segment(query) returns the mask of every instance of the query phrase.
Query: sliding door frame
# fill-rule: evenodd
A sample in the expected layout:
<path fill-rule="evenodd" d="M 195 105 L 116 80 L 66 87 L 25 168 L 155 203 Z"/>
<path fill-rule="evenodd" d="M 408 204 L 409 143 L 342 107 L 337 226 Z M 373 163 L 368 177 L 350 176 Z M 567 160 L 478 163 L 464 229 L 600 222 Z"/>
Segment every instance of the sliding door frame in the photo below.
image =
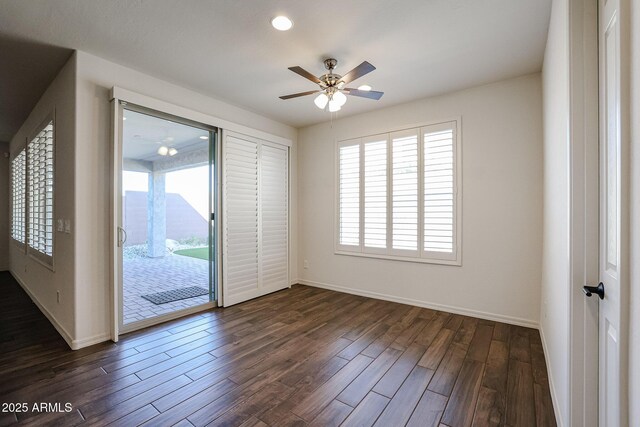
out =
<path fill-rule="evenodd" d="M 123 102 L 130 108 L 135 107 L 171 118 L 185 124 L 195 125 L 204 129 L 216 129 L 216 137 L 213 154 L 214 158 L 214 208 L 215 216 L 212 222 L 214 228 L 213 243 L 215 247 L 212 276 L 214 280 L 216 302 L 176 312 L 166 316 L 152 318 L 153 322 L 146 325 L 146 321 L 136 322 L 136 329 L 142 328 L 178 317 L 217 306 L 219 301 L 223 301 L 222 254 L 223 250 L 222 231 L 223 210 L 222 201 L 222 149 L 224 133 L 230 131 L 289 147 L 289 196 L 288 265 L 290 278 L 291 260 L 291 149 L 293 145 L 291 140 L 200 112 L 143 94 L 115 86 L 111 89 L 109 98 L 112 104 L 112 157 L 111 162 L 112 176 L 110 181 L 112 194 L 111 205 L 111 227 L 110 234 L 112 238 L 110 255 L 111 271 L 111 339 L 116 343 L 121 333 L 129 332 L 134 329 L 123 328 L 121 324 L 122 312 L 122 264 L 118 245 L 120 237 L 119 227 L 122 218 L 120 193 L 121 187 L 122 153 L 122 124 Z"/>
<path fill-rule="evenodd" d="M 114 116 L 119 118 L 119 131 L 114 152 L 114 164 L 118 166 L 114 171 L 114 191 L 113 196 L 115 225 L 114 248 L 114 258 L 116 267 L 114 271 L 115 300 L 117 308 L 117 324 L 112 325 L 121 333 L 130 332 L 190 314 L 216 307 L 217 303 L 217 275 L 216 260 L 219 247 L 217 243 L 217 232 L 218 228 L 215 218 L 211 219 L 211 213 L 217 212 L 217 198 L 218 192 L 217 185 L 219 181 L 215 175 L 218 171 L 218 166 L 215 162 L 218 157 L 216 152 L 218 148 L 218 128 L 149 108 L 119 100 Z M 208 193 L 208 205 L 209 217 L 207 221 L 209 239 L 209 302 L 184 309 L 138 321 L 125 325 L 123 317 L 124 288 L 122 246 L 124 242 L 122 234 L 122 200 L 121 196 L 123 164 L 122 156 L 123 150 L 123 113 L 125 109 L 196 128 L 201 129 L 209 134 L 208 147 L 209 186 Z"/>

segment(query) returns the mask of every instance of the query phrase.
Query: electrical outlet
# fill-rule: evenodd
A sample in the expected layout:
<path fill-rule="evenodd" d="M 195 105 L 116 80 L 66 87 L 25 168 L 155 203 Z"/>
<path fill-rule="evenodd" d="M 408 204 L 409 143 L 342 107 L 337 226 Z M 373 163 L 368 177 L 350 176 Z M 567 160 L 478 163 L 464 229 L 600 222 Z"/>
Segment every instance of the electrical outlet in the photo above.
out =
<path fill-rule="evenodd" d="M 67 219 L 64 222 L 64 232 L 68 234 L 72 233 L 71 232 L 71 220 Z"/>
<path fill-rule="evenodd" d="M 304 260 L 303 265 L 304 269 L 308 269 L 309 265 L 309 264 L 308 260 Z"/>
<path fill-rule="evenodd" d="M 60 291 L 58 290 L 56 292 L 57 298 L 57 302 L 59 305 L 60 301 Z"/>
<path fill-rule="evenodd" d="M 63 219 L 58 219 L 57 222 L 57 231 L 59 232 L 63 232 L 64 230 L 64 223 Z"/>

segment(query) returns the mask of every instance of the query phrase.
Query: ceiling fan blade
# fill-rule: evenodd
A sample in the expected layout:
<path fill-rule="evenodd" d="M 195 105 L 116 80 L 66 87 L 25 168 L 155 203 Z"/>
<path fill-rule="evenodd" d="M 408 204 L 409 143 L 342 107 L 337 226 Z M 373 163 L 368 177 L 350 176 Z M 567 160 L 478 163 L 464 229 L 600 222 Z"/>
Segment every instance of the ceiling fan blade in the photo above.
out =
<path fill-rule="evenodd" d="M 320 92 L 320 90 L 312 90 L 314 91 L 310 91 L 298 93 L 282 96 L 280 96 L 280 99 L 286 100 L 288 99 L 305 96 L 313 94 Z"/>
<path fill-rule="evenodd" d="M 356 89 L 345 88 L 344 91 L 349 95 L 367 98 L 371 99 L 378 100 L 383 96 L 384 92 L 374 91 L 364 91 Z"/>
<path fill-rule="evenodd" d="M 309 72 L 298 66 L 293 66 L 295 67 L 289 67 L 288 69 L 301 76 L 315 83 L 320 84 L 321 82 L 318 78 Z"/>
<path fill-rule="evenodd" d="M 374 66 L 366 61 L 365 61 L 359 65 L 355 68 L 343 76 L 341 80 L 343 82 L 346 84 L 359 78 L 363 76 L 376 69 Z"/>

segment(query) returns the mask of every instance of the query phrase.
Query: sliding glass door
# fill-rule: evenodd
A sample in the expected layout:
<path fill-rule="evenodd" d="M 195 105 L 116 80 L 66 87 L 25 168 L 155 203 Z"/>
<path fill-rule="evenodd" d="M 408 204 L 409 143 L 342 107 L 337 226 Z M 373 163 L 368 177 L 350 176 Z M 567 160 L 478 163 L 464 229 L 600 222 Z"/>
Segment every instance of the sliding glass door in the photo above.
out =
<path fill-rule="evenodd" d="M 121 327 L 125 332 L 213 305 L 216 299 L 214 262 L 216 258 L 214 218 L 215 196 L 215 146 L 217 133 L 215 129 L 140 108 L 125 106 L 122 112 L 120 202 L 119 255 L 121 263 Z"/>

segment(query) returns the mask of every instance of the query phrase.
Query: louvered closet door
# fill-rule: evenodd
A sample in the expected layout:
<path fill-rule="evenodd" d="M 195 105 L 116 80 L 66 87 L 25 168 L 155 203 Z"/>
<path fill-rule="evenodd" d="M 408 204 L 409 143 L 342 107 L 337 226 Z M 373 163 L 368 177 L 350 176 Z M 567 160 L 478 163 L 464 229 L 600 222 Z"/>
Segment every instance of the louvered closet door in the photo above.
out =
<path fill-rule="evenodd" d="M 288 279 L 288 148 L 274 145 L 248 137 L 227 133 L 224 138 L 223 151 L 223 257 L 222 304 L 227 306 L 251 299 L 289 286 Z"/>
<path fill-rule="evenodd" d="M 230 305 L 253 297 L 258 293 L 259 253 L 259 205 L 258 182 L 258 143 L 227 135 L 223 147 L 224 155 L 223 173 L 224 235 L 223 258 L 223 297 L 224 305 Z"/>
<path fill-rule="evenodd" d="M 265 293 L 288 287 L 288 147 L 271 146 L 263 143 L 261 147 L 260 164 L 261 235 L 261 287 Z"/>

